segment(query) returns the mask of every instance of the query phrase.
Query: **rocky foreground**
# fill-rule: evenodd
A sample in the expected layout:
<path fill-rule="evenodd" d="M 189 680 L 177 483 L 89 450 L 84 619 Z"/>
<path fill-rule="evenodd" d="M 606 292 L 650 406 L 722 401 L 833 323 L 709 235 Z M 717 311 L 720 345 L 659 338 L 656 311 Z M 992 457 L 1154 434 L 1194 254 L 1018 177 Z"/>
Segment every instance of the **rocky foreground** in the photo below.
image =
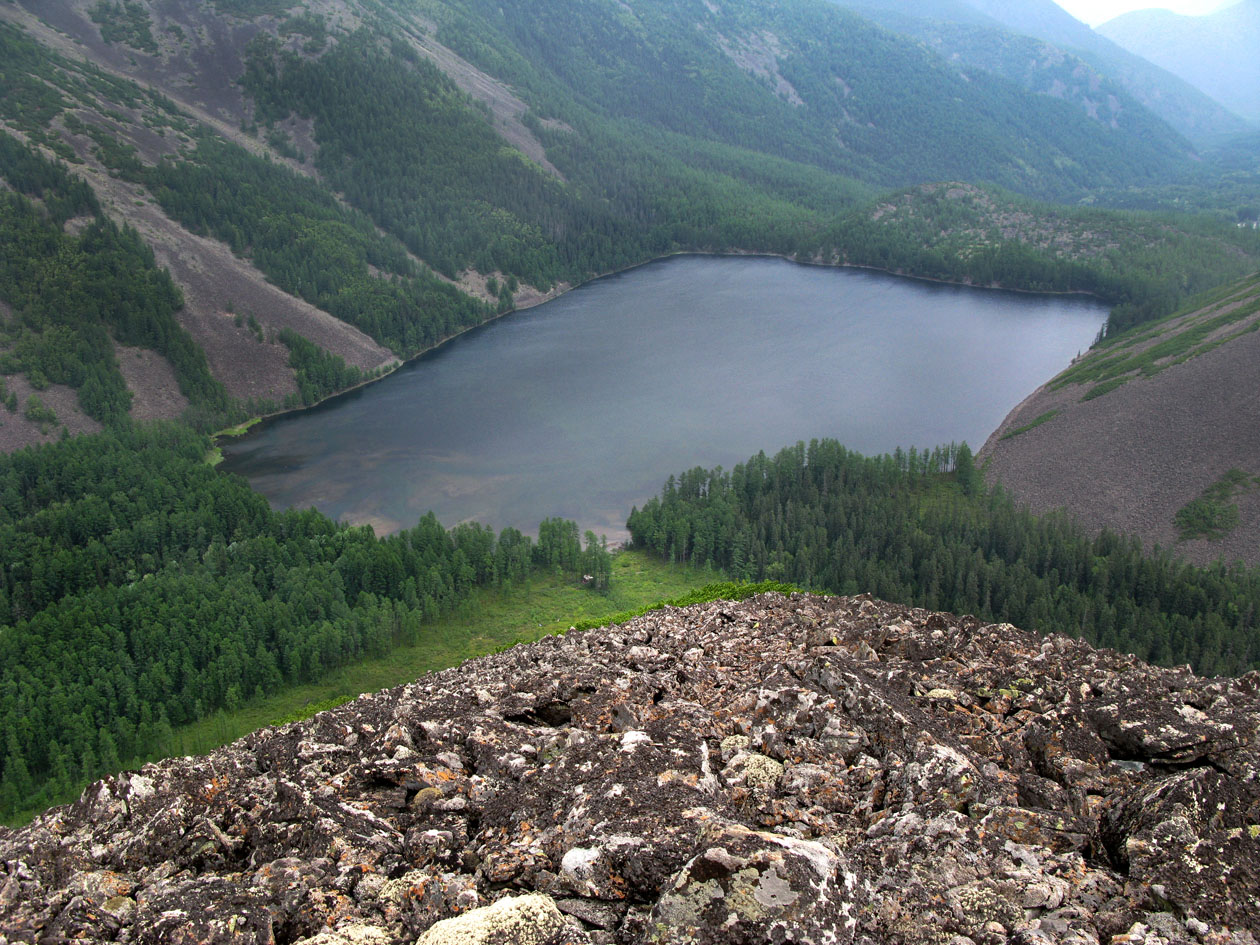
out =
<path fill-rule="evenodd" d="M 665 610 L 619 626 L 543 640 L 358 700 L 305 722 L 258 733 L 205 757 L 176 759 L 97 783 L 73 806 L 55 810 L 20 831 L 0 832 L 0 942 L 85 940 L 151 942 L 575 945 L 579 943 L 1133 943 L 1256 943 L 1260 925 L 1260 674 L 1210 681 L 1068 640 L 856 598 L 768 595 L 747 601 Z"/>

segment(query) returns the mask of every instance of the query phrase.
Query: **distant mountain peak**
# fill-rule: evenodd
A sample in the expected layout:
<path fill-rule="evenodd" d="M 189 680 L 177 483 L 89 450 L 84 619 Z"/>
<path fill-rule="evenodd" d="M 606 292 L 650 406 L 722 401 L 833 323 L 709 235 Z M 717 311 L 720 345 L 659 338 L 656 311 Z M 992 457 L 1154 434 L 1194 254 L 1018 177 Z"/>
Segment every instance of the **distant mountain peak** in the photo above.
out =
<path fill-rule="evenodd" d="M 1177 75 L 1246 119 L 1260 122 L 1260 0 L 1241 0 L 1202 16 L 1188 16 L 1161 9 L 1136 10 L 1117 17 L 1098 27 L 1098 32 L 1133 53 L 1139 55 Z"/>
<path fill-rule="evenodd" d="M 1214 99 L 1171 70 L 1143 59 L 1093 30 L 1050 0 L 930 0 L 924 4 L 912 0 L 833 0 L 890 28 L 921 40 L 952 61 L 978 66 L 1024 85 L 1029 90 L 1055 95 L 1045 83 L 1045 75 L 1032 75 L 1018 45 L 1021 38 L 1049 43 L 1124 90 L 1136 102 L 1194 143 L 1204 146 L 1246 129 L 1245 123 Z M 941 24 L 949 24 L 953 29 L 944 31 Z"/>

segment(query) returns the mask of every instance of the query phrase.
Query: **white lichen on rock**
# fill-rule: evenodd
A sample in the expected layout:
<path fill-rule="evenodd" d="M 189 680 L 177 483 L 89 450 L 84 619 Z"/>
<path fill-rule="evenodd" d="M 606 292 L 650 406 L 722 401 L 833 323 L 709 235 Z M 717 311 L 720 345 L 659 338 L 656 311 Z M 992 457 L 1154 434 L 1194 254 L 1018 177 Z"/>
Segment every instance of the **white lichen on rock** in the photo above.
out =
<path fill-rule="evenodd" d="M 380 927 L 358 923 L 348 923 L 334 930 L 326 930 L 312 937 L 301 940 L 295 945 L 391 945 L 395 941 L 388 931 Z"/>
<path fill-rule="evenodd" d="M 544 895 L 533 894 L 501 899 L 491 905 L 436 923 L 417 940 L 416 945 L 552 945 L 566 930 L 568 924 L 552 899 Z"/>

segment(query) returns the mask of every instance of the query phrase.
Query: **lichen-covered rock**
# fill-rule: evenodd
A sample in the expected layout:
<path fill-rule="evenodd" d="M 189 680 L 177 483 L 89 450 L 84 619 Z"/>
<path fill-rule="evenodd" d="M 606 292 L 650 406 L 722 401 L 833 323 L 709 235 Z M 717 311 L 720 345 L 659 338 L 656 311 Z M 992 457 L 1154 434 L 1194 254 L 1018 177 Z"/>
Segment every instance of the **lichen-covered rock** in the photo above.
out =
<path fill-rule="evenodd" d="M 702 850 L 687 863 L 673 884 L 656 903 L 650 917 L 648 941 L 660 945 L 709 945 L 713 943 L 755 943 L 770 941 L 790 941 L 808 945 L 843 945 L 852 941 L 860 895 L 855 876 L 846 870 L 843 859 L 823 844 L 735 826 L 718 829 L 701 841 Z"/>
<path fill-rule="evenodd" d="M 0 944 L 48 941 L 300 943 L 320 945 L 497 941 L 467 936 L 512 928 L 549 945 L 768 942 L 938 945 L 1257 945 L 1260 922 L 1260 674 L 1208 681 L 1074 641 L 857 598 L 767 597 L 656 612 L 622 625 L 543 640 L 363 698 L 299 724 L 262 731 L 204 757 L 174 759 L 96 783 L 75 803 L 0 835 Z"/>
<path fill-rule="evenodd" d="M 296 945 L 391 945 L 393 938 L 384 928 L 358 923 L 348 923 L 335 930 L 326 930 L 312 937 L 300 940 Z"/>
<path fill-rule="evenodd" d="M 561 945 L 569 936 L 569 926 L 553 901 L 547 896 L 534 894 L 501 899 L 492 904 L 457 917 L 443 920 L 434 925 L 418 939 L 417 945 Z"/>

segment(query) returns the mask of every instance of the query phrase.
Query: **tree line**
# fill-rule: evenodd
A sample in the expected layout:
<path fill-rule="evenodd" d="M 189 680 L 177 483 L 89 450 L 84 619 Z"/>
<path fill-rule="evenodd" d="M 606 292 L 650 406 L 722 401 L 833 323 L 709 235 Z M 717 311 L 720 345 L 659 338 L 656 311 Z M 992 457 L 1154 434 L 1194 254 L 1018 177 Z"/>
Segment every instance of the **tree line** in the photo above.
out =
<path fill-rule="evenodd" d="M 1004 621 L 1029 629 L 1070 634 L 1162 664 L 1189 663 L 1203 674 L 1237 674 L 1260 665 L 1260 570 L 1220 564 L 1198 569 L 1163 551 L 1145 552 L 1138 541 L 1105 531 L 1092 537 L 1062 513 L 1038 516 L 1018 506 L 999 488 L 986 488 L 965 445 L 865 458 L 828 439 L 787 447 L 772 458 L 761 453 L 731 470 L 695 468 L 668 479 L 660 496 L 632 512 L 627 523 L 634 544 L 670 559 L 720 567 L 737 580 L 786 580 L 811 589 L 847 594 L 866 592 L 894 601 Z"/>
<path fill-rule="evenodd" d="M 83 783 L 165 746 L 172 727 L 318 677 L 341 665 L 423 639 L 427 622 L 457 605 L 475 586 L 502 586 L 523 580 L 540 568 L 572 575 L 601 574 L 599 543 L 583 551 L 573 522 L 544 521 L 537 543 L 518 531 L 465 524 L 448 531 L 430 514 L 401 533 L 378 539 L 369 528 L 340 526 L 314 510 L 276 512 L 239 477 L 221 475 L 204 461 L 211 443 L 185 426 L 124 424 L 98 435 L 79 437 L 0 458 L 0 818 L 65 798 Z"/>

